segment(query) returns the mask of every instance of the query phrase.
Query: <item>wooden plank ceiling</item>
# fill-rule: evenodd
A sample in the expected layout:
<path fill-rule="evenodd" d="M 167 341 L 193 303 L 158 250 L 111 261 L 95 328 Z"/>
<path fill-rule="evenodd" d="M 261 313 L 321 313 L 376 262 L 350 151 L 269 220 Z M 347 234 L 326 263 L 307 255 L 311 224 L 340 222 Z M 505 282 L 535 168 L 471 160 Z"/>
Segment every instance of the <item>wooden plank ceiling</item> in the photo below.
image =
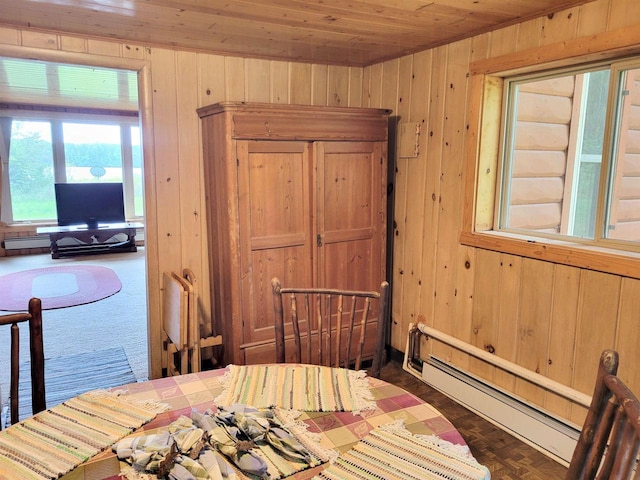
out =
<path fill-rule="evenodd" d="M 118 39 L 127 42 L 209 52 L 229 55 L 342 65 L 365 66 L 412 53 L 532 18 L 552 14 L 570 7 L 587 3 L 592 0 L 291 0 L 0 0 L 0 24 L 40 30 L 59 31 L 86 36 Z"/>

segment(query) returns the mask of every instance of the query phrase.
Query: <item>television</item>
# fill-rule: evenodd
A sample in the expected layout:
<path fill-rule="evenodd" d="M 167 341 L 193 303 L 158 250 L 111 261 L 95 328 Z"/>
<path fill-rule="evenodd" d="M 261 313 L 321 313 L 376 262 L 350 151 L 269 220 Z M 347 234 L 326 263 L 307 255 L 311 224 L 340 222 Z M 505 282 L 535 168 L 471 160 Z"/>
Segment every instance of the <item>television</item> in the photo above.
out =
<path fill-rule="evenodd" d="M 85 225 L 89 228 L 98 228 L 100 224 L 125 223 L 123 187 L 122 183 L 55 183 L 55 192 L 58 226 Z"/>

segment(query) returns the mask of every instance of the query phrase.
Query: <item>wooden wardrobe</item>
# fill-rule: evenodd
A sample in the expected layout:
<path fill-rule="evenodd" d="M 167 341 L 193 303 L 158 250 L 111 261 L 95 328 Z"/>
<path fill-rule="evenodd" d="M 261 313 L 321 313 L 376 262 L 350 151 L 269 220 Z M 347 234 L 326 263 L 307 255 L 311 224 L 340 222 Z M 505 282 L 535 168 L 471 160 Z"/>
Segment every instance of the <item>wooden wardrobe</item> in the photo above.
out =
<path fill-rule="evenodd" d="M 269 363 L 275 360 L 271 279 L 277 275 L 285 286 L 318 286 L 357 290 L 379 290 L 380 284 L 386 277 L 387 139 L 389 110 L 375 109 L 226 102 L 204 107 L 198 110 L 202 125 L 210 255 L 211 312 L 219 332 L 223 334 L 224 362 L 238 364 Z"/>

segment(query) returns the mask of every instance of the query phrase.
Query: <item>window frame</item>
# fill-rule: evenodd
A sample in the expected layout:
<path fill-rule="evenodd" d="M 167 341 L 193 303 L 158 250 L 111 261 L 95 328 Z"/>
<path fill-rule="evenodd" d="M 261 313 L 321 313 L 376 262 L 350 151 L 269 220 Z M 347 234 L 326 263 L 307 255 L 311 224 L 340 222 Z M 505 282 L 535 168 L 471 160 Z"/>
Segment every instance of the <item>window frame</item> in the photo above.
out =
<path fill-rule="evenodd" d="M 640 69 L 640 56 L 631 60 L 627 59 L 593 63 L 576 67 L 564 68 L 524 75 L 504 78 L 502 123 L 498 169 L 499 183 L 500 187 L 496 193 L 494 230 L 500 232 L 520 234 L 534 238 L 539 237 L 632 251 L 640 252 L 640 242 L 609 238 L 603 231 L 604 220 L 610 217 L 611 213 L 612 176 L 616 175 L 617 164 L 615 160 L 618 156 L 619 144 L 612 141 L 617 138 L 620 124 L 620 94 L 622 86 L 617 79 L 621 79 L 621 73 L 631 69 Z M 607 71 L 610 79 L 607 96 L 606 122 L 602 137 L 603 146 L 600 163 L 601 173 L 598 180 L 598 195 L 596 203 L 594 239 L 567 234 L 535 231 L 502 225 L 507 223 L 511 192 L 515 129 L 516 120 L 514 116 L 516 99 L 514 89 L 531 81 L 562 78 L 565 76 L 592 73 L 599 71 Z M 577 170 L 567 173 L 566 179 L 572 183 L 570 192 L 572 198 L 577 194 L 576 187 Z M 577 151 L 581 146 L 583 130 L 580 130 L 578 143 L 569 145 L 569 150 Z M 573 227 L 576 211 L 567 212 L 569 224 Z M 586 163 L 582 154 L 576 154 L 577 163 Z M 584 119 L 584 108 L 581 108 L 580 116 Z"/>
<path fill-rule="evenodd" d="M 125 212 L 127 221 L 138 221 L 144 217 L 135 214 L 135 198 L 133 168 L 133 155 L 130 130 L 133 127 L 139 127 L 141 134 L 140 140 L 142 149 L 142 130 L 139 115 L 133 115 L 129 112 L 122 113 L 104 114 L 57 112 L 45 112 L 17 110 L 0 110 L 0 115 L 9 117 L 14 121 L 49 121 L 51 125 L 53 168 L 54 166 L 54 182 L 66 182 L 66 159 L 64 153 L 62 127 L 64 123 L 110 124 L 120 126 L 120 131 L 123 186 L 124 190 Z M 3 192 L 9 192 L 2 209 L 0 221 L 9 226 L 15 226 L 27 224 L 42 225 L 56 223 L 56 219 L 13 220 L 13 205 L 9 185 L 9 172 L 1 177 Z"/>
<path fill-rule="evenodd" d="M 500 150 L 505 79 L 514 76 L 554 69 L 576 67 L 583 64 L 615 60 L 623 61 L 625 57 L 640 55 L 640 33 L 628 27 L 597 34 L 592 36 L 476 61 L 470 64 L 467 104 L 468 133 L 466 138 L 464 167 L 464 204 L 462 229 L 459 242 L 464 245 L 598 271 L 640 279 L 640 250 L 622 250 L 613 240 L 605 246 L 591 244 L 574 237 L 550 238 L 543 236 L 532 236 L 515 232 L 501 232 L 493 230 L 496 211 L 496 199 Z"/>

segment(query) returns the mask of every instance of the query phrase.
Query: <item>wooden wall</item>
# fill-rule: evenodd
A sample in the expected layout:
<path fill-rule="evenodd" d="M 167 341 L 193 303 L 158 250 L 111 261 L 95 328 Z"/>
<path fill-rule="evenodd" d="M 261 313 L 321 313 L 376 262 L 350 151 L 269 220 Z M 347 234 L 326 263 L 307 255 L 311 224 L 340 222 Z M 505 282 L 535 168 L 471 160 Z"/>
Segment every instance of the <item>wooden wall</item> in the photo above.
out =
<path fill-rule="evenodd" d="M 148 120 L 144 133 L 145 219 L 145 240 L 147 259 L 148 299 L 151 377 L 160 377 L 160 280 L 164 271 L 181 271 L 185 266 L 193 269 L 200 282 L 202 313 L 206 321 L 210 323 L 205 201 L 200 124 L 196 109 L 220 101 L 246 101 L 341 106 L 363 106 L 363 68 L 355 68 L 229 57 L 127 44 L 48 33 L 0 28 L 0 55 L 21 56 L 64 62 L 77 62 L 122 68 L 142 69 L 143 97 L 146 110 L 142 113 Z M 0 226 L 0 240 L 5 236 L 34 235 L 35 227 Z"/>
<path fill-rule="evenodd" d="M 426 51 L 364 68 L 366 106 L 390 108 L 400 117 L 400 122 L 420 122 L 422 126 L 420 157 L 397 160 L 393 270 L 392 346 L 403 351 L 409 323 L 421 320 L 442 331 L 590 395 L 592 391 L 599 355 L 604 348 L 615 347 L 621 354 L 620 375 L 640 392 L 640 373 L 636 367 L 640 359 L 637 346 L 640 339 L 640 280 L 461 245 L 464 175 L 466 145 L 469 126 L 468 105 L 476 100 L 469 96 L 470 83 L 469 66 L 473 62 L 575 39 L 636 24 L 640 28 L 640 4 L 634 0 L 598 0 L 582 6 Z M 433 341 L 428 341 L 429 350 L 577 423 L 582 424 L 584 410 L 562 399 Z"/>

